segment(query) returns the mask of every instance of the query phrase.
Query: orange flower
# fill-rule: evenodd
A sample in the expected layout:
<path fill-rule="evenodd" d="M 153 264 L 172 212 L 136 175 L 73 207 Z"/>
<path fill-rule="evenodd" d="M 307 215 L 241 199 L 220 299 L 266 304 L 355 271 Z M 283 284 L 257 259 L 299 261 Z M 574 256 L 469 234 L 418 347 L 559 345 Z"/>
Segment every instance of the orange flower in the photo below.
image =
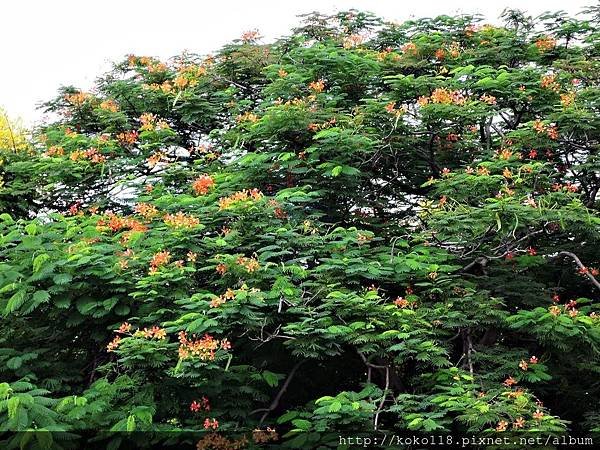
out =
<path fill-rule="evenodd" d="M 541 133 L 545 132 L 546 128 L 542 121 L 540 120 L 535 120 L 533 124 L 533 128 L 537 133 Z"/>
<path fill-rule="evenodd" d="M 192 263 L 196 261 L 197 257 L 197 253 L 195 253 L 191 251 L 189 251 L 186 256 L 188 262 L 192 262 Z"/>
<path fill-rule="evenodd" d="M 559 307 L 555 305 L 549 307 L 549 311 L 553 316 L 557 316 L 561 314 L 561 311 Z"/>
<path fill-rule="evenodd" d="M 100 108 L 107 111 L 112 112 L 116 112 L 120 109 L 118 105 L 115 101 L 111 99 L 103 100 L 100 104 Z"/>
<path fill-rule="evenodd" d="M 278 71 L 278 76 L 282 78 L 284 78 L 289 74 L 282 68 L 281 67 Z"/>
<path fill-rule="evenodd" d="M 461 52 L 460 44 L 457 42 L 452 42 L 452 43 L 449 47 L 449 51 L 452 58 L 457 58 L 459 55 L 460 57 L 460 50 Z"/>
<path fill-rule="evenodd" d="M 132 325 L 127 322 L 125 322 L 121 324 L 118 330 L 115 330 L 119 333 L 125 334 L 130 332 Z"/>
<path fill-rule="evenodd" d="M 498 432 L 505 432 L 508 426 L 508 422 L 503 420 L 499 421 L 495 429 Z"/>
<path fill-rule="evenodd" d="M 88 93 L 82 92 L 77 92 L 79 93 L 70 94 L 66 94 L 65 96 L 65 100 L 72 105 L 77 107 L 81 107 L 87 100 L 91 99 L 92 96 Z"/>
<path fill-rule="evenodd" d="M 170 252 L 166 251 L 162 251 L 153 255 L 153 256 L 150 262 L 150 267 L 154 269 L 155 269 L 164 265 L 168 264 L 170 260 Z"/>
<path fill-rule="evenodd" d="M 258 189 L 254 188 L 255 189 L 249 190 L 245 189 L 241 191 L 235 193 L 227 197 L 219 198 L 219 207 L 221 210 L 226 209 L 236 204 L 236 203 L 245 202 L 252 200 L 257 201 L 261 199 L 263 195 Z"/>
<path fill-rule="evenodd" d="M 246 31 L 242 34 L 241 39 L 244 43 L 251 43 L 256 41 L 260 39 L 260 35 L 259 31 L 255 29 L 256 30 L 252 30 Z"/>
<path fill-rule="evenodd" d="M 57 146 L 52 146 L 48 148 L 48 149 L 45 153 L 46 156 L 55 157 L 64 155 L 64 151 L 63 147 Z"/>
<path fill-rule="evenodd" d="M 221 297 L 216 297 L 210 301 L 210 308 L 216 308 L 225 303 L 225 299 L 224 299 Z"/>
<path fill-rule="evenodd" d="M 417 53 L 417 45 L 411 42 L 407 42 L 402 48 L 402 52 L 406 54 L 416 55 Z"/>
<path fill-rule="evenodd" d="M 543 52 L 551 50 L 556 46 L 556 41 L 554 38 L 547 36 L 540 38 L 535 42 L 535 46 L 537 47 L 540 52 Z"/>
<path fill-rule="evenodd" d="M 237 258 L 236 263 L 244 267 L 248 273 L 250 273 L 254 272 L 260 268 L 260 265 L 258 261 L 254 258 L 249 258 L 241 256 Z"/>
<path fill-rule="evenodd" d="M 181 212 L 174 214 L 166 214 L 163 219 L 164 223 L 171 227 L 178 228 L 193 228 L 199 225 L 200 223 L 199 219 L 193 216 L 189 216 Z"/>
<path fill-rule="evenodd" d="M 518 383 L 517 382 L 512 376 L 509 376 L 503 383 L 504 386 L 510 387 Z"/>
<path fill-rule="evenodd" d="M 542 413 L 539 409 L 535 411 L 536 412 L 532 415 L 535 420 L 541 420 L 544 416 L 543 411 Z"/>
<path fill-rule="evenodd" d="M 164 340 L 166 336 L 166 330 L 157 326 L 153 326 L 152 328 L 148 329 L 149 328 L 144 328 L 142 332 L 143 337 L 150 339 Z"/>
<path fill-rule="evenodd" d="M 408 306 L 409 306 L 409 301 L 402 297 L 398 297 L 395 301 L 394 299 L 394 304 L 400 308 L 402 308 L 402 309 Z"/>
<path fill-rule="evenodd" d="M 325 84 L 323 80 L 317 80 L 319 81 L 314 81 L 309 84 L 308 88 L 312 91 L 316 93 L 320 93 L 324 90 L 325 86 Z"/>
<path fill-rule="evenodd" d="M 480 96 L 480 100 L 490 105 L 494 105 L 497 103 L 496 98 L 496 97 L 486 94 L 484 94 Z"/>
<path fill-rule="evenodd" d="M 558 139 L 559 135 L 556 125 L 551 125 L 547 130 L 547 134 L 550 139 L 554 140 Z"/>
<path fill-rule="evenodd" d="M 576 96 L 575 92 L 571 92 L 563 94 L 560 95 L 561 101 L 561 103 L 564 108 L 567 108 L 573 105 Z"/>
<path fill-rule="evenodd" d="M 222 263 L 221 263 L 216 266 L 216 270 L 220 275 L 224 275 L 227 271 L 228 269 L 226 265 Z"/>
<path fill-rule="evenodd" d="M 151 219 L 157 215 L 158 215 L 158 211 L 156 207 L 154 205 L 147 203 L 138 203 L 133 210 L 142 216 L 147 220 Z"/>
<path fill-rule="evenodd" d="M 116 336 L 107 346 L 107 351 L 110 352 L 114 351 L 119 345 L 121 340 L 121 338 L 120 336 Z"/>
<path fill-rule="evenodd" d="M 157 120 L 157 116 L 155 114 L 149 113 L 143 113 L 139 118 L 141 125 L 140 129 L 144 131 L 149 131 L 154 129 Z"/>
<path fill-rule="evenodd" d="M 205 334 L 201 339 L 188 339 L 186 332 L 182 331 L 177 335 L 180 343 L 179 352 L 180 359 L 186 359 L 192 356 L 198 357 L 202 360 L 214 360 L 215 356 L 215 351 L 220 348 L 225 349 L 229 349 L 230 345 L 223 346 L 223 342 L 229 344 L 227 340 L 220 341 L 207 334 Z"/>
<path fill-rule="evenodd" d="M 211 188 L 215 186 L 215 182 L 213 178 L 209 175 L 202 175 L 195 180 L 192 185 L 194 192 L 198 195 L 204 195 L 208 193 Z"/>
<path fill-rule="evenodd" d="M 147 163 L 149 167 L 149 168 L 153 168 L 161 161 L 164 156 L 163 152 L 158 152 L 153 154 L 148 158 L 147 159 Z"/>
<path fill-rule="evenodd" d="M 515 429 L 519 429 L 524 427 L 525 423 L 525 419 L 521 417 L 518 417 L 513 424 L 513 428 Z"/>
<path fill-rule="evenodd" d="M 524 360 L 521 360 L 519 364 L 519 368 L 524 371 L 527 371 L 528 367 L 528 363 Z"/>
<path fill-rule="evenodd" d="M 127 132 L 122 132 L 117 135 L 117 140 L 123 145 L 129 146 L 135 144 L 138 138 L 138 132 L 136 131 L 125 131 Z"/>
<path fill-rule="evenodd" d="M 556 79 L 556 74 L 546 74 L 548 75 L 543 75 L 540 81 L 540 84 L 542 88 L 549 89 L 554 91 L 557 92 L 560 90 L 560 86 L 557 82 Z"/>
<path fill-rule="evenodd" d="M 242 114 L 237 116 L 236 119 L 237 122 L 246 122 L 256 123 L 259 119 L 257 115 L 251 112 L 246 112 Z"/>
<path fill-rule="evenodd" d="M 477 174 L 481 176 L 486 176 L 490 175 L 490 170 L 483 166 L 479 166 L 477 169 Z"/>

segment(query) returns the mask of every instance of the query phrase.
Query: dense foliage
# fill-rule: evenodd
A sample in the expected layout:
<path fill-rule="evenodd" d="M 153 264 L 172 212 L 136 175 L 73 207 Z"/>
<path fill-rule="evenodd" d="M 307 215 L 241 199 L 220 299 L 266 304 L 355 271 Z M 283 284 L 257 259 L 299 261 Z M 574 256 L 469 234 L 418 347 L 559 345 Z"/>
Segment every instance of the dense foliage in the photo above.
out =
<path fill-rule="evenodd" d="M 518 11 L 505 11 L 502 26 L 483 25 L 477 16 L 441 17 L 392 24 L 356 10 L 331 17 L 311 14 L 288 36 L 268 45 L 252 30 L 208 58 L 186 53 L 167 62 L 144 56 L 130 56 L 98 80 L 92 93 L 66 87 L 46 107 L 54 118 L 37 130 L 29 144 L 6 118 L 0 124 L 0 310 L 0 424 L 5 448 L 77 448 L 83 435 L 89 448 L 126 448 L 159 443 L 176 448 L 338 447 L 340 435 L 385 431 L 447 432 L 497 436 L 510 433 L 595 434 L 600 413 L 599 191 L 600 187 L 600 12 L 593 8 L 578 20 L 558 12 L 533 19 Z"/>

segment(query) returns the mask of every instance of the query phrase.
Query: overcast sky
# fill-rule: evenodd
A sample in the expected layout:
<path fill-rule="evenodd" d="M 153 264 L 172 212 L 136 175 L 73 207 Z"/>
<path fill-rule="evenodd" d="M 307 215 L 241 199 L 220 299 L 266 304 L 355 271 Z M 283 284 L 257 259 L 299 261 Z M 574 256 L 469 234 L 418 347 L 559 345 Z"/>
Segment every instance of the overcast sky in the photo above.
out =
<path fill-rule="evenodd" d="M 313 11 L 328 13 L 352 8 L 370 11 L 389 20 L 404 20 L 412 16 L 419 17 L 458 13 L 482 13 L 490 23 L 496 20 L 505 7 L 526 7 L 530 14 L 535 15 L 547 10 L 564 10 L 573 14 L 579 12 L 583 6 L 594 4 L 594 0 L 495 0 L 419 0 L 411 1 L 389 0 L 162 0 L 3 0 L 0 5 L 3 18 L 0 30 L 3 63 L 0 72 L 0 104 L 13 116 L 19 116 L 29 125 L 40 119 L 41 113 L 35 109 L 37 104 L 52 97 L 60 85 L 72 84 L 83 89 L 89 89 L 97 76 L 110 67 L 110 61 L 120 60 L 126 54 L 150 55 L 164 58 L 178 54 L 184 50 L 204 54 L 214 52 L 227 42 L 240 36 L 242 32 L 251 29 L 258 29 L 266 40 L 285 34 L 298 22 L 297 15 Z"/>

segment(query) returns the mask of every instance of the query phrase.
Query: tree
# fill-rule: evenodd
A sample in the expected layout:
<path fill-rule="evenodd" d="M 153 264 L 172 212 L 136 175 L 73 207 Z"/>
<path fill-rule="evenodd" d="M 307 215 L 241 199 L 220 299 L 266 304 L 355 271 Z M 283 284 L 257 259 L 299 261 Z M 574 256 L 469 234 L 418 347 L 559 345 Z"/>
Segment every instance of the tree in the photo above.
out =
<path fill-rule="evenodd" d="M 591 9 L 584 20 L 551 13 L 534 19 L 519 11 L 505 11 L 503 26 L 482 25 L 478 16 L 436 17 L 397 24 L 354 10 L 327 17 L 311 13 L 290 35 L 268 45 L 252 30 L 208 58 L 186 53 L 167 62 L 132 54 L 99 79 L 92 95 L 67 86 L 46 107 L 57 119 L 43 125 L 21 151 L 0 139 L 6 158 L 0 220 L 0 306 L 4 315 L 0 347 L 0 421 L 7 447 L 62 448 L 78 436 L 89 446 L 120 448 L 149 445 L 207 448 L 337 448 L 340 434 L 406 431 L 503 436 L 511 432 L 523 436 L 597 433 L 600 393 L 594 377 L 600 369 L 599 277 L 598 148 L 600 135 L 597 13 Z"/>

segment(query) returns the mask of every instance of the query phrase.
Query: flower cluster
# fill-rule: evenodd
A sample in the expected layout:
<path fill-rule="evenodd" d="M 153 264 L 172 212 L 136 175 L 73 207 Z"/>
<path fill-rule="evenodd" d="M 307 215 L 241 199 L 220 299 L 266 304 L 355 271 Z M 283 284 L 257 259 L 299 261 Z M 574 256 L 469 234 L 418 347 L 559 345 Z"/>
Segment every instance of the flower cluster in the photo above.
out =
<path fill-rule="evenodd" d="M 206 418 L 203 425 L 205 429 L 210 429 L 208 428 L 217 429 L 219 425 L 219 424 L 217 420 L 213 418 L 213 419 Z"/>
<path fill-rule="evenodd" d="M 203 396 L 200 400 L 193 400 L 190 405 L 190 411 L 194 412 L 205 411 L 210 411 L 211 407 L 210 408 L 210 403 L 207 397 Z"/>
<path fill-rule="evenodd" d="M 489 105 L 495 105 L 497 102 L 496 97 L 493 96 L 488 94 L 484 94 L 480 96 L 480 100 L 483 102 L 488 104 Z"/>
<path fill-rule="evenodd" d="M 556 41 L 554 38 L 547 36 L 539 38 L 540 39 L 536 40 L 535 45 L 541 53 L 542 52 L 548 51 L 554 49 L 556 45 Z"/>
<path fill-rule="evenodd" d="M 575 101 L 576 96 L 575 92 L 569 92 L 560 95 L 561 103 L 564 108 L 567 108 L 573 105 Z"/>
<path fill-rule="evenodd" d="M 542 88 L 551 90 L 555 92 L 559 92 L 560 90 L 560 86 L 556 80 L 556 74 L 550 73 L 552 74 L 547 74 L 541 77 L 540 84 Z"/>
<path fill-rule="evenodd" d="M 218 307 L 227 301 L 235 298 L 235 292 L 230 288 L 228 288 L 225 293 L 211 300 L 210 305 L 211 308 L 215 308 Z"/>
<path fill-rule="evenodd" d="M 164 340 L 166 337 L 166 330 L 157 326 L 153 326 L 152 328 L 144 328 L 143 330 L 139 329 L 132 333 L 132 325 L 127 322 L 123 322 L 117 330 L 114 330 L 116 334 L 125 335 L 139 337 L 143 337 L 149 339 Z M 120 344 L 122 339 L 121 336 L 117 335 L 107 346 L 107 351 L 111 352 L 117 349 Z"/>
<path fill-rule="evenodd" d="M 262 192 L 256 188 L 252 188 L 254 189 L 248 190 L 244 189 L 233 194 L 227 197 L 219 198 L 219 208 L 222 210 L 227 209 L 237 203 L 251 201 L 251 200 L 256 201 L 260 200 L 263 196 Z"/>
<path fill-rule="evenodd" d="M 117 349 L 120 344 L 121 338 L 120 336 L 115 336 L 114 338 L 106 347 L 108 352 L 112 352 Z"/>
<path fill-rule="evenodd" d="M 131 68 L 137 65 L 145 66 L 149 73 L 158 73 L 167 71 L 168 68 L 167 65 L 155 58 L 143 56 L 141 57 L 136 57 L 132 55 L 128 56 L 128 60 Z"/>
<path fill-rule="evenodd" d="M 99 106 L 102 109 L 109 112 L 118 112 L 119 110 L 119 106 L 115 101 L 111 99 L 109 99 L 102 101 Z"/>
<path fill-rule="evenodd" d="M 260 34 L 258 30 L 254 29 L 255 30 L 244 31 L 241 37 L 242 42 L 247 43 L 251 43 L 255 42 L 261 38 Z"/>
<path fill-rule="evenodd" d="M 198 357 L 202 360 L 214 360 L 215 356 L 215 353 L 218 349 L 227 350 L 231 348 L 231 344 L 227 339 L 219 340 L 215 339 L 207 333 L 201 338 L 196 338 L 194 334 L 190 340 L 185 331 L 181 331 L 178 335 L 179 342 L 180 344 L 178 353 L 180 359 L 186 359 L 192 357 Z"/>
<path fill-rule="evenodd" d="M 173 81 L 174 86 L 180 90 L 184 89 L 188 87 L 193 87 L 197 85 L 200 77 L 206 74 L 206 68 L 202 66 L 192 65 L 185 65 L 180 68 L 177 75 Z"/>
<path fill-rule="evenodd" d="M 166 214 L 163 219 L 165 224 L 174 228 L 193 228 L 199 225 L 200 222 L 198 218 L 184 213 L 180 211 L 175 214 Z"/>
<path fill-rule="evenodd" d="M 92 147 L 84 151 L 80 150 L 76 150 L 72 152 L 69 156 L 72 161 L 76 161 L 84 159 L 84 160 L 88 160 L 93 163 L 104 163 L 107 157 L 99 153 L 98 149 Z"/>
<path fill-rule="evenodd" d="M 553 124 L 547 126 L 540 120 L 535 120 L 533 124 L 533 129 L 539 134 L 545 133 L 550 139 L 555 140 L 559 137 L 557 126 Z"/>
<path fill-rule="evenodd" d="M 63 156 L 64 154 L 64 148 L 60 146 L 50 146 L 46 152 L 43 154 L 46 156 L 52 157 L 56 157 Z"/>
<path fill-rule="evenodd" d="M 245 269 L 248 273 L 252 273 L 258 270 L 260 267 L 258 260 L 253 257 L 249 258 L 247 257 L 241 256 L 236 259 L 236 264 L 237 264 L 245 268 Z"/>
<path fill-rule="evenodd" d="M 208 175 L 202 175 L 193 181 L 192 187 L 194 191 L 197 195 L 204 195 L 208 193 L 210 189 L 215 186 L 215 182 L 212 176 Z"/>
<path fill-rule="evenodd" d="M 460 54 L 461 49 L 460 48 L 460 44 L 457 42 L 453 42 L 448 46 L 440 48 L 435 51 L 434 55 L 436 59 L 441 60 L 445 59 L 448 53 L 452 58 L 457 58 Z"/>
<path fill-rule="evenodd" d="M 117 232 L 123 230 L 143 232 L 147 230 L 147 227 L 138 221 L 132 218 L 128 217 L 124 217 L 118 216 L 112 213 L 108 213 L 106 216 L 108 221 L 104 218 L 99 220 L 97 223 L 97 229 L 102 232 L 106 227 L 113 232 Z"/>
<path fill-rule="evenodd" d="M 407 42 L 401 49 L 403 53 L 407 55 L 416 56 L 416 55 L 418 51 L 416 44 L 415 44 L 411 42 Z"/>
<path fill-rule="evenodd" d="M 153 326 L 151 329 L 145 328 L 142 330 L 138 330 L 134 335 L 140 335 L 147 339 L 165 340 L 166 336 L 166 330 L 157 326 Z"/>
<path fill-rule="evenodd" d="M 136 143 L 138 138 L 138 132 L 134 130 L 132 131 L 128 131 L 122 132 L 117 135 L 117 139 L 121 145 L 128 146 L 130 146 Z"/>
<path fill-rule="evenodd" d="M 141 122 L 140 130 L 145 131 L 151 131 L 156 130 L 169 129 L 168 123 L 163 119 L 159 119 L 155 114 L 149 113 L 143 113 L 139 118 L 140 124 Z"/>
<path fill-rule="evenodd" d="M 343 47 L 346 49 L 350 49 L 358 46 L 362 44 L 364 40 L 364 37 L 358 34 L 352 34 L 350 35 L 345 37 L 343 41 Z"/>
<path fill-rule="evenodd" d="M 64 97 L 67 102 L 72 105 L 77 107 L 81 107 L 84 103 L 92 98 L 91 94 L 83 92 L 79 92 L 71 94 L 66 94 Z"/>
<path fill-rule="evenodd" d="M 403 309 L 406 308 L 411 308 L 415 306 L 416 306 L 416 302 L 412 302 L 407 300 L 406 298 L 400 296 L 395 299 L 393 303 L 399 308 Z"/>
<path fill-rule="evenodd" d="M 325 84 L 323 80 L 318 80 L 310 83 L 309 83 L 308 87 L 312 92 L 317 93 L 322 93 L 325 88 Z"/>
<path fill-rule="evenodd" d="M 574 193 L 578 191 L 579 189 L 577 185 L 575 185 L 570 182 L 566 182 L 565 184 L 555 183 L 553 183 L 552 188 L 555 191 L 560 191 L 565 190 L 568 192 Z"/>
<path fill-rule="evenodd" d="M 320 124 L 318 123 L 311 123 L 307 126 L 307 130 L 315 132 L 319 130 L 326 129 L 336 124 L 336 118 L 332 118 Z"/>
<path fill-rule="evenodd" d="M 171 258 L 170 252 L 166 251 L 161 251 L 154 254 L 150 262 L 150 274 L 156 273 L 157 269 L 162 266 L 168 264 Z"/>
<path fill-rule="evenodd" d="M 402 116 L 408 109 L 407 105 L 403 105 L 399 108 L 396 108 L 396 103 L 397 102 L 393 101 L 389 103 L 385 106 L 385 108 L 386 112 L 395 116 L 396 117 Z"/>
<path fill-rule="evenodd" d="M 466 102 L 466 97 L 462 93 L 457 90 L 451 90 L 444 88 L 436 88 L 429 97 L 423 96 L 417 100 L 420 106 L 424 106 L 430 103 L 439 104 L 445 104 L 464 105 Z"/>
<path fill-rule="evenodd" d="M 150 220 L 159 214 L 158 209 L 154 205 L 147 203 L 137 203 L 133 210 L 147 220 Z"/>
<path fill-rule="evenodd" d="M 257 115 L 251 112 L 248 111 L 236 116 L 236 120 L 238 123 L 241 122 L 249 122 L 254 123 L 258 122 L 259 118 Z"/>

